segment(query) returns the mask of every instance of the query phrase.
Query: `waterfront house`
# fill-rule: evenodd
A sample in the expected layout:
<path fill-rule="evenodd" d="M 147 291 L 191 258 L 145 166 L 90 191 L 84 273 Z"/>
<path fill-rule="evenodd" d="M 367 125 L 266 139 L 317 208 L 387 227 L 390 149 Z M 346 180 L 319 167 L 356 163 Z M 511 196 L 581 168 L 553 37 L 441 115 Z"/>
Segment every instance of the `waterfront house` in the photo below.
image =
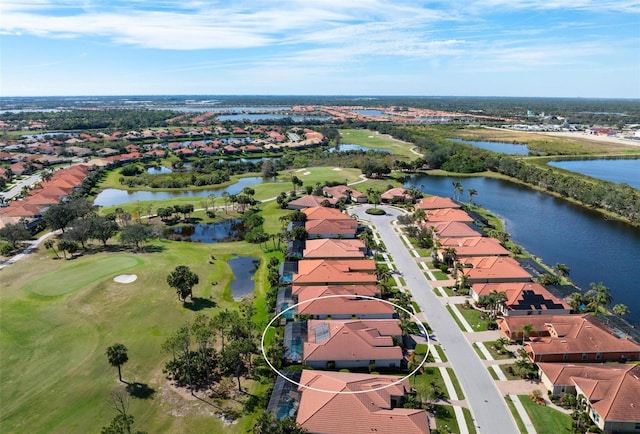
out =
<path fill-rule="evenodd" d="M 606 433 L 630 433 L 640 431 L 640 365 L 632 364 L 606 364 L 584 363 L 578 364 L 556 363 L 538 363 L 541 381 L 546 386 L 553 396 L 562 397 L 566 392 L 577 396 L 579 400 L 584 400 L 588 414 L 596 425 Z"/>
<path fill-rule="evenodd" d="M 507 249 L 503 247 L 497 239 L 493 238 L 476 236 L 477 237 L 460 237 L 438 238 L 442 247 L 438 252 L 439 259 L 443 260 L 443 252 L 448 248 L 454 248 L 456 252 L 457 257 L 490 256 L 507 256 L 511 253 Z"/>
<path fill-rule="evenodd" d="M 336 239 L 340 238 L 345 239 L 352 239 L 356 237 L 358 222 L 351 219 L 336 220 L 330 219 L 319 219 L 315 220 L 308 220 L 305 224 L 305 228 L 309 240 L 320 238 L 327 238 Z"/>
<path fill-rule="evenodd" d="M 428 224 L 436 222 L 446 222 L 453 221 L 471 223 L 475 220 L 471 217 L 464 211 L 460 209 L 450 208 L 445 209 L 438 209 L 427 211 L 425 219 Z"/>
<path fill-rule="evenodd" d="M 426 222 L 422 223 L 422 226 L 431 230 L 434 236 L 441 238 L 474 237 L 482 236 L 480 231 L 465 223 L 454 221 L 449 221 L 445 222 Z"/>
<path fill-rule="evenodd" d="M 429 196 L 421 199 L 417 202 L 416 207 L 422 209 L 426 211 L 438 209 L 455 208 L 460 208 L 460 205 L 458 203 L 447 197 L 433 196 Z"/>
<path fill-rule="evenodd" d="M 524 348 L 534 362 L 604 362 L 617 361 L 640 360 L 640 345 L 627 337 L 619 337 L 593 316 L 585 314 L 583 315 L 568 315 L 559 317 L 555 316 L 548 322 L 544 324 L 549 336 L 534 338 L 530 341 L 525 343 Z"/>
<path fill-rule="evenodd" d="M 507 299 L 501 306 L 502 314 L 507 316 L 518 315 L 526 316 L 537 315 L 559 315 L 570 314 L 571 310 L 570 305 L 554 296 L 542 286 L 534 282 L 511 282 L 509 283 L 491 283 L 473 284 L 471 288 L 470 294 L 476 302 L 483 296 L 487 296 L 494 291 L 498 293 L 505 292 Z"/>
<path fill-rule="evenodd" d="M 307 286 L 294 297 L 294 302 L 298 303 L 295 314 L 308 316 L 313 319 L 345 320 L 350 319 L 393 319 L 396 315 L 394 308 L 391 304 L 378 300 L 363 298 L 353 294 L 350 290 L 340 286 Z"/>
<path fill-rule="evenodd" d="M 293 200 L 287 203 L 287 208 L 296 210 L 300 210 L 305 208 L 318 207 L 323 206 L 323 203 L 334 208 L 337 203 L 337 199 L 321 196 L 307 195 L 300 198 Z"/>
<path fill-rule="evenodd" d="M 349 199 L 353 202 L 358 203 L 367 203 L 367 198 L 366 194 L 360 192 L 346 185 L 331 186 L 333 187 L 327 186 L 323 187 L 323 192 L 327 195 L 337 200 L 341 199 L 345 201 Z"/>
<path fill-rule="evenodd" d="M 366 249 L 363 241 L 355 239 L 327 239 L 307 239 L 303 254 L 304 259 L 353 259 L 364 258 Z"/>
<path fill-rule="evenodd" d="M 407 203 L 411 203 L 413 200 L 409 194 L 407 189 L 400 187 L 395 187 L 397 188 L 392 188 L 388 190 L 381 194 L 381 198 L 382 202 L 389 203 L 402 202 Z"/>
<path fill-rule="evenodd" d="M 491 256 L 489 257 L 473 257 L 459 258 L 458 261 L 463 267 L 459 272 L 460 279 L 462 275 L 467 277 L 468 284 L 483 283 L 522 282 L 530 282 L 532 277 L 516 260 L 510 257 L 502 256 Z"/>

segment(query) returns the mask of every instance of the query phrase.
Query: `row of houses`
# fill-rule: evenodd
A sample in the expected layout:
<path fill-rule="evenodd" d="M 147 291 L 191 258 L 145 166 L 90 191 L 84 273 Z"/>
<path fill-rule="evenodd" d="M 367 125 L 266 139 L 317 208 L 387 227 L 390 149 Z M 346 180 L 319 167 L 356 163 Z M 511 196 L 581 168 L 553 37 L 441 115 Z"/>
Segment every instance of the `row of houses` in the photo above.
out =
<path fill-rule="evenodd" d="M 367 257 L 368 252 L 364 242 L 355 238 L 360 229 L 357 222 L 337 209 L 326 207 L 311 207 L 302 209 L 306 217 L 305 227 L 312 235 L 298 249 L 302 253 L 296 256 L 290 248 L 288 257 L 294 259 L 283 265 L 282 273 L 283 283 L 278 293 L 277 311 L 291 313 L 284 325 L 284 353 L 287 364 L 300 364 L 313 370 L 284 371 L 291 383 L 279 376 L 268 408 L 277 418 L 290 417 L 307 430 L 316 433 L 360 433 L 383 432 L 429 433 L 426 411 L 401 408 L 408 394 L 412 393 L 409 381 L 398 376 L 383 376 L 364 373 L 335 372 L 340 369 L 363 371 L 381 368 L 399 368 L 404 366 L 404 353 L 399 343 L 402 338 L 402 331 L 395 311 L 391 305 L 377 299 L 381 295 L 377 283 L 375 262 Z M 314 233 L 314 229 L 320 227 L 337 227 L 335 222 L 346 231 L 338 238 L 336 232 Z"/>
<path fill-rule="evenodd" d="M 595 424 L 606 433 L 640 432 L 640 365 L 624 362 L 640 360 L 640 345 L 629 337 L 607 326 L 590 314 L 573 314 L 565 301 L 554 296 L 543 286 L 533 281 L 531 274 L 521 266 L 497 240 L 484 237 L 474 218 L 460 209 L 457 203 L 447 198 L 429 197 L 418 203 L 417 207 L 425 210 L 425 226 L 431 228 L 440 245 L 437 255 L 442 259 L 454 249 L 456 261 L 461 267 L 458 271 L 458 278 L 466 280 L 471 286 L 471 294 L 476 302 L 484 295 L 503 292 L 505 296 L 497 322 L 503 333 L 510 339 L 529 339 L 522 344 L 530 359 L 538 365 L 541 381 L 555 397 L 570 393 L 576 395 Z"/>
<path fill-rule="evenodd" d="M 40 222 L 44 214 L 49 207 L 67 198 L 82 182 L 92 168 L 84 164 L 79 164 L 66 168 L 60 169 L 53 173 L 50 179 L 41 182 L 22 199 L 9 201 L 6 206 L 0 208 L 0 228 L 8 224 L 14 224 L 23 223 L 28 229 L 35 229 Z"/>

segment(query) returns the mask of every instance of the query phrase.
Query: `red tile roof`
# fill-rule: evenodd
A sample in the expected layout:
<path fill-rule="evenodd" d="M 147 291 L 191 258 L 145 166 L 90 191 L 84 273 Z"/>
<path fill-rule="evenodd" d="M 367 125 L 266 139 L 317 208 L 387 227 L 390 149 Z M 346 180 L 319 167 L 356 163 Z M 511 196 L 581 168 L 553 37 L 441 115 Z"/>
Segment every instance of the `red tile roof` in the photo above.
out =
<path fill-rule="evenodd" d="M 321 320 L 309 320 L 308 325 L 308 341 L 303 344 L 303 358 L 304 362 L 317 361 L 334 361 L 347 360 L 351 361 L 372 360 L 399 360 L 403 358 L 402 349 L 394 343 L 392 336 L 398 336 L 402 334 L 399 320 L 350 320 L 346 321 L 336 320 L 325 321 Z M 328 337 L 315 334 L 319 328 L 328 329 Z"/>
<path fill-rule="evenodd" d="M 431 228 L 433 227 L 438 238 L 449 237 L 474 237 L 481 236 L 480 232 L 469 225 L 461 222 L 453 221 L 448 222 L 435 222 L 423 223 L 423 227 Z"/>
<path fill-rule="evenodd" d="M 427 224 L 434 222 L 449 221 L 468 222 L 470 223 L 475 220 L 471 217 L 464 211 L 460 209 L 447 208 L 445 209 L 438 209 L 432 210 L 427 212 L 426 218 Z"/>
<path fill-rule="evenodd" d="M 426 434 L 430 432 L 425 411 L 392 407 L 392 397 L 402 397 L 410 391 L 409 381 L 400 377 L 347 373 L 314 371 L 304 370 L 301 376 L 300 385 L 301 396 L 296 421 L 310 432 L 342 434 L 400 433 L 405 434 Z"/>
<path fill-rule="evenodd" d="M 350 239 L 318 239 L 314 240 L 307 240 L 303 255 L 304 259 L 354 258 L 363 258 L 365 249 L 364 242 L 360 240 Z"/>
<path fill-rule="evenodd" d="M 319 206 L 305 208 L 301 211 L 307 216 L 307 221 L 312 220 L 322 219 L 341 220 L 352 220 L 350 216 L 335 208 L 331 208 Z"/>
<path fill-rule="evenodd" d="M 508 310 L 536 310 L 545 311 L 549 314 L 554 314 L 554 310 L 566 310 L 569 314 L 570 307 L 566 302 L 554 296 L 540 284 L 533 282 L 522 283 L 518 282 L 510 283 L 481 283 L 472 285 L 472 291 L 479 297 L 484 295 L 488 295 L 493 291 L 506 293 L 507 299 L 505 305 Z"/>
<path fill-rule="evenodd" d="M 318 290 L 330 290 L 339 293 L 369 296 L 376 296 L 380 294 L 380 288 L 376 285 L 350 284 L 352 285 L 327 285 L 321 286 L 297 285 L 292 285 L 292 294 L 296 295 L 296 294 L 300 295 L 307 290 L 311 290 L 314 288 L 321 288 Z"/>
<path fill-rule="evenodd" d="M 328 235 L 341 235 L 346 236 L 348 235 L 355 236 L 356 230 L 358 223 L 353 220 L 332 220 L 328 219 L 322 220 L 318 219 L 305 222 L 305 228 L 309 236 L 310 237 Z"/>
<path fill-rule="evenodd" d="M 333 198 L 323 197 L 325 196 L 318 196 L 308 195 L 291 201 L 287 204 L 291 207 L 293 206 L 298 207 L 303 207 L 307 208 L 312 207 L 320 207 L 325 200 L 331 205 L 337 205 L 337 200 Z"/>
<path fill-rule="evenodd" d="M 516 260 L 510 257 L 495 256 L 489 257 L 470 257 L 460 258 L 459 262 L 465 266 L 470 266 L 473 268 L 462 268 L 461 272 L 469 278 L 470 283 L 493 282 L 498 282 L 502 279 L 511 279 L 509 280 L 519 279 L 522 281 L 530 281 L 532 277 L 524 268 L 522 268 Z"/>
<path fill-rule="evenodd" d="M 478 237 L 463 237 L 439 238 L 443 248 L 454 247 L 458 257 L 469 256 L 507 256 L 511 253 L 507 249 L 503 247 L 497 239 L 493 238 L 476 236 Z"/>
<path fill-rule="evenodd" d="M 416 208 L 420 208 L 425 210 L 429 210 L 449 208 L 460 208 L 460 205 L 449 198 L 445 197 L 433 196 L 421 198 L 417 204 L 416 203 Z"/>

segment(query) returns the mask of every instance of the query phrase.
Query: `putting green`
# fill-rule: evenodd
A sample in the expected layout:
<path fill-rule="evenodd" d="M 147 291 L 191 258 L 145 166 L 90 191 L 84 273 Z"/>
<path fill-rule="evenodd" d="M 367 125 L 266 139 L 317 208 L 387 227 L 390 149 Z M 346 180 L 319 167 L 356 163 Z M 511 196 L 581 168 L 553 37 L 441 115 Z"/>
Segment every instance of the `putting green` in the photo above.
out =
<path fill-rule="evenodd" d="M 119 255 L 95 259 L 87 257 L 77 259 L 68 266 L 56 270 L 52 272 L 29 281 L 25 286 L 27 290 L 40 295 L 47 296 L 56 296 L 66 294 L 77 290 L 104 279 L 141 264 L 144 262 L 141 258 L 129 255 Z M 77 264 L 76 261 L 82 261 Z"/>

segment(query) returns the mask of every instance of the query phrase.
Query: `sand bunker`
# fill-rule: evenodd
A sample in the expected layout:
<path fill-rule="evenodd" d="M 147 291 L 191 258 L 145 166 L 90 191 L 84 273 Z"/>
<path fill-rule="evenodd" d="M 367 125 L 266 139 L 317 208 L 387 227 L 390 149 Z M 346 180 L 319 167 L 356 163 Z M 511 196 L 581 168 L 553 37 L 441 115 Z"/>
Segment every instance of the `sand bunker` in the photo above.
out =
<path fill-rule="evenodd" d="M 304 172 L 303 175 L 309 175 L 312 173 L 308 171 L 306 172 Z"/>
<path fill-rule="evenodd" d="M 342 169 L 338 167 L 336 167 L 331 170 L 337 171 L 341 171 Z"/>
<path fill-rule="evenodd" d="M 137 275 L 133 274 L 128 275 L 126 274 L 122 274 L 124 275 L 119 275 L 113 278 L 114 282 L 126 284 L 134 282 L 137 278 Z"/>

